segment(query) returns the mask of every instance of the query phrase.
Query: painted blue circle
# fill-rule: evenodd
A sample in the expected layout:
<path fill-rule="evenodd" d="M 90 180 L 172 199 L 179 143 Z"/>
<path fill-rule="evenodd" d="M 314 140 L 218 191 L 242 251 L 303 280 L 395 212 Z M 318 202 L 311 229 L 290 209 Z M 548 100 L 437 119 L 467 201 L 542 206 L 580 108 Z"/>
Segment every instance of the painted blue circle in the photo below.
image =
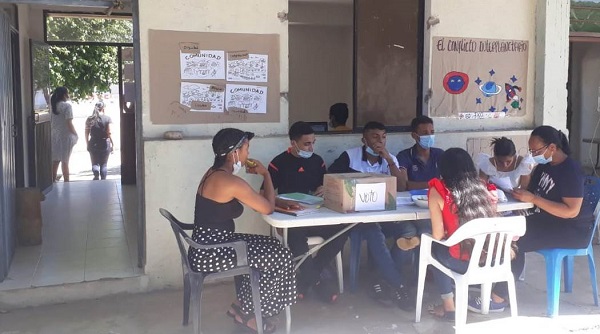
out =
<path fill-rule="evenodd" d="M 464 87 L 465 83 L 462 76 L 458 75 L 453 75 L 455 76 L 450 77 L 448 81 L 448 88 L 452 91 L 456 92 L 461 90 Z"/>

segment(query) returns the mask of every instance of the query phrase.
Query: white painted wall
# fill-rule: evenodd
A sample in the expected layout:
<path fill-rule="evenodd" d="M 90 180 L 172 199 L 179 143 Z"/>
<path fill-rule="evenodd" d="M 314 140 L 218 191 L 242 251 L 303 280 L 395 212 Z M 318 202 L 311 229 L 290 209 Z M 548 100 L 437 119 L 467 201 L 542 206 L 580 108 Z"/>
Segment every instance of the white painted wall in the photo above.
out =
<path fill-rule="evenodd" d="M 278 33 L 281 37 L 281 90 L 285 92 L 288 86 L 288 26 L 277 19 L 278 12 L 287 10 L 287 3 L 273 0 L 232 0 L 228 1 L 208 0 L 166 0 L 162 1 L 142 1 L 140 9 L 140 32 L 142 75 L 143 127 L 145 163 L 145 179 L 147 250 L 147 264 L 145 269 L 150 281 L 150 287 L 155 288 L 181 284 L 178 254 L 171 231 L 166 221 L 158 214 L 158 208 L 165 207 L 183 220 L 190 221 L 193 217 L 195 191 L 202 174 L 212 164 L 213 156 L 210 146 L 210 136 L 223 127 L 232 126 L 257 133 L 257 137 L 251 141 L 250 155 L 266 163 L 287 147 L 288 107 L 286 100 L 281 99 L 281 119 L 279 123 L 260 124 L 155 125 L 150 122 L 149 113 L 152 107 L 149 103 L 148 68 L 159 64 L 151 64 L 148 59 L 148 29 L 249 33 Z M 518 39 L 528 40 L 530 44 L 528 89 L 530 93 L 526 106 L 529 113 L 525 117 L 500 120 L 485 120 L 468 122 L 449 119 L 435 119 L 438 145 L 443 148 L 455 146 L 465 147 L 466 139 L 472 137 L 506 134 L 528 134 L 529 130 L 512 133 L 506 129 L 531 129 L 534 125 L 535 98 L 534 93 L 536 48 L 536 3 L 532 0 L 522 1 L 515 11 L 502 0 L 492 0 L 480 3 L 467 0 L 430 0 L 428 11 L 440 17 L 441 23 L 427 32 L 427 41 L 433 36 Z M 317 142 L 317 151 L 328 164 L 344 150 L 360 143 L 360 134 L 350 135 L 320 135 Z M 254 214 L 247 212 L 236 223 L 239 230 L 260 233 L 267 232 L 266 225 Z M 413 144 L 408 134 L 392 134 L 388 136 L 389 149 L 394 153 Z M 181 141 L 164 141 L 159 139 L 166 130 L 182 130 L 188 139 Z M 246 178 L 257 188 L 260 180 L 254 176 Z M 557 87 L 566 85 L 566 80 L 547 84 Z M 541 109 L 537 111 L 540 120 L 544 120 L 545 112 Z M 557 65 L 553 70 L 560 72 L 567 69 Z M 568 46 L 554 43 L 553 48 L 564 48 Z M 544 47 L 544 52 L 552 52 L 552 46 Z M 428 52 L 425 63 L 429 62 Z"/>

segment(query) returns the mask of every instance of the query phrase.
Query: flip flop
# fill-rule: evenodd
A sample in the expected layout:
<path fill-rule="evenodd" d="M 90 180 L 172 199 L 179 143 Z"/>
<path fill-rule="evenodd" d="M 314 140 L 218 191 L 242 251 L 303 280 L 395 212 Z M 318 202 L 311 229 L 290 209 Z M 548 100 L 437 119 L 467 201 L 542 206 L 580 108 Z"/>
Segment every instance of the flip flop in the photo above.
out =
<path fill-rule="evenodd" d="M 236 315 L 242 315 L 244 314 L 240 306 L 234 303 L 231 303 L 230 307 L 232 308 L 226 311 L 226 315 L 229 317 L 234 319 L 235 320 Z M 233 311 L 231 310 L 232 309 L 233 309 Z"/>
<path fill-rule="evenodd" d="M 258 333 L 258 331 L 253 328 L 249 326 L 249 322 L 253 319 L 255 319 L 255 315 L 253 313 L 249 314 L 245 314 L 241 313 L 243 314 L 239 314 L 233 319 L 234 323 L 240 326 L 244 329 L 253 333 Z M 272 323 L 263 318 L 263 334 L 273 334 L 276 330 L 276 326 Z M 239 321 L 237 317 L 239 317 Z"/>
<path fill-rule="evenodd" d="M 442 305 L 431 305 L 429 306 L 428 307 L 428 313 L 432 315 L 435 318 L 439 320 L 455 323 L 455 311 L 444 311 Z M 437 308 L 442 308 L 443 313 L 441 314 L 435 309 L 439 309 Z"/>

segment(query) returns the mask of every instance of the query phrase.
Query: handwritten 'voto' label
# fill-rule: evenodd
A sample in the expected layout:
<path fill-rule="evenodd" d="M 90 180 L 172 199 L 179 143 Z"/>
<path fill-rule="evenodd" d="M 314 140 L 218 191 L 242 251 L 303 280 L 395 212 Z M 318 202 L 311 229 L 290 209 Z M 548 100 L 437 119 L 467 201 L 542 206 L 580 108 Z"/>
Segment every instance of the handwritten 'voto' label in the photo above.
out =
<path fill-rule="evenodd" d="M 386 189 L 386 183 L 374 183 L 372 184 L 356 184 L 355 201 L 355 211 L 368 211 L 383 210 L 385 209 Z"/>

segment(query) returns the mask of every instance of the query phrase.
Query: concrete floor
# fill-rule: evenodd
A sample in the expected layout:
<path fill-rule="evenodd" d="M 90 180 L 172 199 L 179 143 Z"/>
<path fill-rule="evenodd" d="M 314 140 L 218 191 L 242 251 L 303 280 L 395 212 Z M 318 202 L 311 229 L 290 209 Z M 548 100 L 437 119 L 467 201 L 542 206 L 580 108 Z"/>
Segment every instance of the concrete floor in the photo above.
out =
<path fill-rule="evenodd" d="M 98 299 L 35 307 L 0 312 L 0 334 L 68 333 L 93 334 L 103 333 L 118 334 L 159 333 L 193 333 L 193 326 L 181 326 L 182 314 L 182 290 L 168 290 L 136 294 L 122 294 Z M 503 313 L 484 316 L 470 313 L 465 333 L 574 333 L 600 333 L 600 308 L 594 306 L 586 260 L 582 258 L 576 260 L 574 290 L 571 294 L 561 293 L 560 316 L 554 319 L 545 318 L 546 301 L 544 266 L 542 257 L 536 254 L 528 254 L 525 281 L 517 283 L 517 289 L 520 317 L 511 319 L 509 309 Z M 420 324 L 414 323 L 414 312 L 405 312 L 395 308 L 386 308 L 369 299 L 362 288 L 356 294 L 344 293 L 336 305 L 327 305 L 310 298 L 292 307 L 292 334 L 320 333 L 403 334 L 455 333 L 452 325 L 435 319 L 425 312 Z M 224 314 L 234 297 L 233 285 L 230 281 L 206 286 L 203 298 L 203 333 L 244 333 Z M 424 306 L 438 301 L 434 284 L 427 282 Z M 285 317 L 281 314 L 276 321 L 278 325 L 277 333 L 284 333 Z M 595 259 L 600 258 L 598 250 Z"/>

